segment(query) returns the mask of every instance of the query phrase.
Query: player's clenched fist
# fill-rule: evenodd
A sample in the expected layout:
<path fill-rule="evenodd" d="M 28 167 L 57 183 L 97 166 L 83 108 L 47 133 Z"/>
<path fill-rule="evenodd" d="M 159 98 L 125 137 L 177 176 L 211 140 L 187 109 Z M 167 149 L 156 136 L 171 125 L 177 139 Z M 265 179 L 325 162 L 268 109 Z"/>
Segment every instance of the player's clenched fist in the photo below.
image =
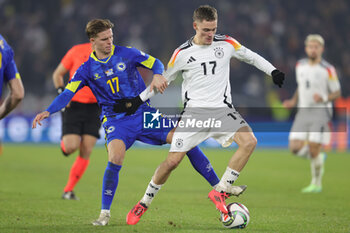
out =
<path fill-rule="evenodd" d="M 51 114 L 47 111 L 44 111 L 44 112 L 37 114 L 33 121 L 32 126 L 32 128 L 36 128 L 36 126 L 37 122 L 40 126 L 42 125 L 41 121 L 49 117 L 50 115 Z"/>
<path fill-rule="evenodd" d="M 282 72 L 276 69 L 272 71 L 271 75 L 273 79 L 274 84 L 280 87 L 281 88 L 283 84 L 285 78 L 285 74 Z"/>

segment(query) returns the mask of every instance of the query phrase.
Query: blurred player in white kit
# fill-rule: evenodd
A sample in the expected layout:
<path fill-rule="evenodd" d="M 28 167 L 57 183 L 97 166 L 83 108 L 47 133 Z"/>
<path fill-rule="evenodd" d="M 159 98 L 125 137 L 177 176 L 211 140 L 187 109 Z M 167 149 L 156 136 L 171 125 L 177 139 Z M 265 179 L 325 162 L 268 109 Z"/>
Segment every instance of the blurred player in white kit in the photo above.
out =
<path fill-rule="evenodd" d="M 325 43 L 323 37 L 317 34 L 309 34 L 305 41 L 305 50 L 307 58 L 299 60 L 296 65 L 296 73 L 297 89 L 292 98 L 283 102 L 283 105 L 287 108 L 292 108 L 297 106 L 298 110 L 294 121 L 289 138 L 289 149 L 297 156 L 311 159 L 311 171 L 312 179 L 310 185 L 302 189 L 302 193 L 317 193 L 322 191 L 322 178 L 324 171 L 324 163 L 327 155 L 322 150 L 322 145 L 328 144 L 330 140 L 330 132 L 328 124 L 332 117 L 332 102 L 341 95 L 340 85 L 337 76 L 335 68 L 322 58 Z"/>

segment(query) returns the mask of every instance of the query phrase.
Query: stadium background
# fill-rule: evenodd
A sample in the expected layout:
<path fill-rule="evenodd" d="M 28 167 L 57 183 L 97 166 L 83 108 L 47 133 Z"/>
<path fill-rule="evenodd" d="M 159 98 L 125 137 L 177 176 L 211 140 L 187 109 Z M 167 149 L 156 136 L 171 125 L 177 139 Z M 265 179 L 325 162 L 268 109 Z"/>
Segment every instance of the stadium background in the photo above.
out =
<path fill-rule="evenodd" d="M 12 115 L 1 122 L 0 136 L 4 142 L 53 143 L 60 141 L 60 118 L 58 114 L 46 121 L 45 126 L 34 131 L 30 129 L 31 120 L 36 113 L 42 111 L 53 99 L 56 95 L 52 80 L 52 72 L 68 49 L 76 44 L 86 42 L 87 38 L 84 32 L 86 22 L 93 18 L 108 18 L 115 24 L 114 37 L 116 44 L 135 47 L 161 59 L 166 64 L 175 48 L 195 34 L 192 27 L 192 12 L 198 5 L 207 3 L 216 7 L 219 13 L 218 32 L 230 35 L 252 50 L 257 52 L 270 61 L 278 68 L 286 73 L 286 82 L 282 89 L 275 88 L 270 80 L 261 72 L 255 68 L 233 59 L 231 65 L 231 80 L 233 101 L 236 106 L 245 108 L 244 117 L 249 119 L 254 113 L 254 108 L 269 108 L 268 121 L 280 121 L 290 123 L 291 117 L 290 113 L 280 108 L 281 100 L 288 98 L 293 94 L 296 87 L 294 68 L 296 61 L 304 56 L 304 39 L 308 33 L 319 33 L 325 38 L 326 46 L 324 57 L 336 67 L 341 82 L 343 99 L 336 106 L 349 106 L 350 82 L 348 78 L 350 74 L 350 49 L 348 45 L 350 40 L 350 2 L 345 0 L 287 1 L 248 1 L 242 0 L 200 1 L 170 0 L 158 1 L 154 0 L 142 1 L 103 1 L 83 0 L 38 1 L 30 0 L 1 0 L 0 5 L 0 31 L 14 49 L 16 62 L 20 71 L 26 92 L 25 99 Z M 152 99 L 152 104 L 157 107 L 180 107 L 180 78 L 167 91 L 164 96 L 158 95 Z M 287 146 L 287 131 L 281 133 L 259 132 L 257 136 L 265 139 L 259 141 L 259 146 Z M 349 136 L 342 134 L 342 139 L 333 141 L 333 147 L 347 148 Z M 143 72 L 146 82 L 149 82 L 150 76 L 149 72 Z M 99 143 L 103 145 L 103 136 Z M 217 145 L 210 143 L 205 145 Z"/>
<path fill-rule="evenodd" d="M 0 135 L 4 145 L 0 160 L 0 232 L 44 232 L 151 232 L 198 232 L 203 233 L 232 232 L 223 228 L 218 219 L 220 215 L 206 197 L 211 188 L 195 171 L 186 157 L 167 182 L 140 223 L 134 226 L 125 225 L 125 216 L 133 205 L 139 200 L 157 165 L 161 163 L 168 152 L 168 148 L 139 146 L 128 150 L 121 172 L 117 194 L 112 205 L 112 217 L 108 227 L 97 228 L 91 225 L 100 212 L 102 179 L 107 161 L 107 154 L 104 146 L 96 146 L 93 150 L 89 167 L 74 191 L 81 200 L 77 202 L 63 201 L 61 195 L 71 167 L 77 153 L 67 158 L 63 156 L 57 143 L 60 136 L 60 114 L 56 114 L 44 121 L 45 126 L 31 131 L 31 121 L 35 114 L 46 108 L 56 95 L 52 80 L 52 73 L 66 51 L 75 44 L 87 41 L 84 31 L 86 22 L 95 17 L 111 19 L 115 25 L 115 44 L 134 46 L 159 58 L 166 64 L 174 49 L 194 34 L 191 17 L 193 11 L 198 5 L 207 3 L 216 7 L 219 12 L 218 33 L 230 34 L 244 45 L 268 59 L 288 76 L 282 89 L 274 87 L 270 80 L 255 68 L 233 59 L 231 64 L 232 94 L 235 105 L 242 108 L 241 112 L 251 125 L 257 126 L 258 146 L 235 185 L 248 185 L 247 191 L 237 199 L 232 197 L 229 202 L 237 201 L 245 204 L 250 209 L 251 221 L 247 228 L 238 232 L 255 233 L 267 232 L 282 233 L 291 232 L 350 233 L 350 201 L 349 170 L 350 158 L 347 148 L 348 132 L 335 134 L 332 146 L 338 150 L 328 151 L 322 194 L 301 194 L 300 189 L 308 184 L 310 175 L 310 161 L 297 158 L 287 149 L 287 139 L 292 115 L 280 107 L 283 100 L 291 96 L 295 89 L 294 65 L 299 58 L 304 57 L 304 37 L 310 33 L 320 33 L 326 40 L 325 58 L 336 67 L 342 87 L 343 99 L 337 102 L 337 106 L 349 106 L 350 85 L 349 81 L 350 69 L 350 2 L 346 0 L 285 1 L 281 0 L 218 0 L 214 1 L 180 0 L 98 0 L 0 0 L 0 32 L 8 41 L 15 51 L 15 58 L 26 89 L 25 99 L 16 110 L 0 122 Z M 234 150 L 202 147 L 220 178 Z M 180 107 L 180 79 L 168 88 L 165 95 L 159 95 L 152 99 L 153 105 L 161 107 Z M 205 146 L 218 146 L 210 140 Z M 147 83 L 150 73 L 144 72 Z M 103 145 L 103 136 L 99 142 Z M 338 118 L 345 118 L 343 113 Z"/>

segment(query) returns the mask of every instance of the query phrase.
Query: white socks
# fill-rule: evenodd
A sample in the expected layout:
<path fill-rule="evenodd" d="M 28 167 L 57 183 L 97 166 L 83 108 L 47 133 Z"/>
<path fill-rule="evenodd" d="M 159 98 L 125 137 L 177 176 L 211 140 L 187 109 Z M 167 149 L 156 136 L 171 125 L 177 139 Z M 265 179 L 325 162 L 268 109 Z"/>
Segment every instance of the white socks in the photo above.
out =
<path fill-rule="evenodd" d="M 322 178 L 323 174 L 324 164 L 323 152 L 320 152 L 317 157 L 311 159 L 311 171 L 312 179 L 311 184 L 318 186 L 321 186 L 322 184 Z"/>
<path fill-rule="evenodd" d="M 142 199 L 141 198 L 141 202 L 147 206 L 148 207 L 151 203 L 155 196 L 158 192 L 162 186 L 163 185 L 158 185 L 153 182 L 153 180 L 151 180 Z"/>
<path fill-rule="evenodd" d="M 303 146 L 296 154 L 298 157 L 309 159 L 311 158 L 309 151 L 309 147 L 307 144 Z"/>
<path fill-rule="evenodd" d="M 238 171 L 234 170 L 229 167 L 227 167 L 226 170 L 223 175 L 219 183 L 215 188 L 216 191 L 221 192 L 228 192 L 229 190 L 229 186 L 230 188 L 237 179 L 240 173 Z"/>
<path fill-rule="evenodd" d="M 101 211 L 101 215 L 102 214 L 106 213 L 104 214 L 110 214 L 110 210 L 106 209 L 102 209 Z"/>

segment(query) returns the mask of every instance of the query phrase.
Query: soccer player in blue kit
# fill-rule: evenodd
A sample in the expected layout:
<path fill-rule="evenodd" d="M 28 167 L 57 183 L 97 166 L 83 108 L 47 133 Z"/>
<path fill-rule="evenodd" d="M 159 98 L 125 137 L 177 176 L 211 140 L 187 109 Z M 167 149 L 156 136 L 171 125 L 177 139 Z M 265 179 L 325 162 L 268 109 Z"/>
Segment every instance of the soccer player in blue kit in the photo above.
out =
<path fill-rule="evenodd" d="M 9 85 L 10 92 L 0 106 L 0 119 L 2 119 L 12 111 L 20 102 L 24 97 L 24 88 L 22 83 L 21 78 L 14 60 L 14 53 L 12 49 L 0 33 L 0 98 L 2 95 L 2 87 L 5 81 Z"/>
<path fill-rule="evenodd" d="M 162 75 L 164 68 L 163 64 L 157 59 L 134 48 L 113 45 L 113 33 L 112 29 L 114 25 L 108 19 L 95 19 L 88 22 L 86 28 L 86 32 L 94 49 L 89 58 L 77 71 L 64 90 L 52 103 L 44 112 L 38 114 L 33 121 L 32 128 L 36 128 L 37 123 L 41 126 L 41 121 L 63 108 L 67 105 L 76 92 L 85 86 L 89 86 L 96 98 L 99 105 L 102 110 L 100 119 L 105 130 L 108 155 L 108 162 L 103 179 L 101 212 L 99 218 L 92 223 L 94 225 L 107 225 L 110 218 L 110 208 L 118 185 L 119 175 L 126 152 L 132 145 L 137 140 L 150 144 L 159 145 L 171 143 L 173 132 L 174 130 L 167 128 L 163 128 L 145 131 L 143 128 L 143 111 L 152 112 L 156 110 L 150 106 L 147 100 L 144 104 L 138 96 L 146 87 L 144 82 L 141 76 L 137 70 L 138 65 L 152 70 L 154 74 L 153 79 L 159 79 L 159 83 L 155 86 L 159 92 L 163 92 L 167 85 L 167 81 Z M 219 183 L 219 179 L 216 174 L 207 158 L 198 147 L 195 147 L 186 154 L 194 167 L 213 187 Z M 128 106 L 130 98 L 134 100 L 139 99 L 139 102 L 135 105 L 136 113 L 128 115 L 127 111 L 134 106 Z M 232 195 L 238 196 L 245 190 L 246 186 L 233 186 Z"/>

